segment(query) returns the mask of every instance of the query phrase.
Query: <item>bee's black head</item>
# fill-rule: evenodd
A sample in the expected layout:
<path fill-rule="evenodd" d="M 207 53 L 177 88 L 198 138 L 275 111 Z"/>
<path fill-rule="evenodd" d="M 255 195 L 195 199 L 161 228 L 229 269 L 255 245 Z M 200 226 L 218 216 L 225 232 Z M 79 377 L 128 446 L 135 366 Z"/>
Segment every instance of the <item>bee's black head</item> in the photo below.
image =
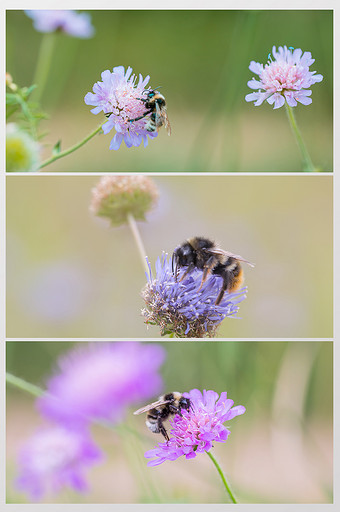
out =
<path fill-rule="evenodd" d="M 180 409 L 184 409 L 188 411 L 192 408 L 192 405 L 190 399 L 182 396 L 180 400 L 179 401 L 179 407 Z"/>

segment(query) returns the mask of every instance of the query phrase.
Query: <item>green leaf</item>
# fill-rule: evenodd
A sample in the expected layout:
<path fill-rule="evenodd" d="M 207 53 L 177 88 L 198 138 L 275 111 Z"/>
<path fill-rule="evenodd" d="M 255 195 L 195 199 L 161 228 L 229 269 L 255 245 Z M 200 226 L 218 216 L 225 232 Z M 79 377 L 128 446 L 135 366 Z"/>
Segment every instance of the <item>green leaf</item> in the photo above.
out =
<path fill-rule="evenodd" d="M 59 154 L 61 151 L 61 140 L 59 140 L 54 146 L 52 150 L 52 154 L 53 156 Z"/>

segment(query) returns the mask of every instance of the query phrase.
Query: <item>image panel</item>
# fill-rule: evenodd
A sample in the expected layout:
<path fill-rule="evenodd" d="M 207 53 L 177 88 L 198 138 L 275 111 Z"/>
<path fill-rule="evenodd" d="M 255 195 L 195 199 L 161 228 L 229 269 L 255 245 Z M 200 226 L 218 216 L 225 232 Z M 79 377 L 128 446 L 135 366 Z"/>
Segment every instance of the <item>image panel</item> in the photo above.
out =
<path fill-rule="evenodd" d="M 332 503 L 333 405 L 332 342 L 162 342 L 125 342 L 106 343 L 36 342 L 7 342 L 7 504 L 39 503 L 173 503 L 232 503 L 315 504 Z"/>
<path fill-rule="evenodd" d="M 6 14 L 7 171 L 119 172 L 132 170 L 142 172 L 175 171 L 333 172 L 333 10 L 154 10 L 30 11 L 8 10 Z"/>
<path fill-rule="evenodd" d="M 333 271 L 332 176 L 195 176 L 147 176 L 139 175 L 101 176 L 12 176 L 7 176 L 7 338 L 158 338 L 162 336 L 184 338 L 331 338 L 333 334 Z"/>

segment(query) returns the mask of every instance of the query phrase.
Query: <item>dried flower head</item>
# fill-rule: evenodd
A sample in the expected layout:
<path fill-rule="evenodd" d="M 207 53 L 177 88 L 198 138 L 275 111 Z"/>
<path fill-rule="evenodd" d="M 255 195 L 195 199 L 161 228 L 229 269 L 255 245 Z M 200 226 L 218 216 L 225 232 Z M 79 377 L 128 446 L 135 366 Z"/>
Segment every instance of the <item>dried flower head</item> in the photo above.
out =
<path fill-rule="evenodd" d="M 248 94 L 245 98 L 248 103 L 254 101 L 255 107 L 260 105 L 266 100 L 270 105 L 274 104 L 274 109 L 279 108 L 287 102 L 288 106 L 295 107 L 298 102 L 305 105 L 312 103 L 312 99 L 309 97 L 313 92 L 308 88 L 315 83 L 323 81 L 323 76 L 319 74 L 315 75 L 316 71 L 310 72 L 309 68 L 315 61 L 312 57 L 310 52 L 304 52 L 300 49 L 289 48 L 280 46 L 276 52 L 276 46 L 273 46 L 272 53 L 275 60 L 272 60 L 270 53 L 268 62 L 264 65 L 252 60 L 249 67 L 251 71 L 259 76 L 259 80 L 253 79 L 247 82 L 249 87 L 259 91 Z"/>
<path fill-rule="evenodd" d="M 14 123 L 9 123 L 6 127 L 6 168 L 7 172 L 24 172 L 35 171 L 38 169 L 40 160 L 40 146 L 28 133 L 22 130 Z"/>
<path fill-rule="evenodd" d="M 89 92 L 86 94 L 84 100 L 87 105 L 96 106 L 90 111 L 95 114 L 102 112 L 107 115 L 108 119 L 106 123 L 102 127 L 105 134 L 110 132 L 114 127 L 117 132 L 113 138 L 110 145 L 110 150 L 118 150 L 123 140 L 128 148 L 140 145 L 143 140 L 145 148 L 148 143 L 148 137 L 153 138 L 157 136 L 157 132 L 150 132 L 146 130 L 146 126 L 149 120 L 147 117 L 132 122 L 130 121 L 144 115 L 146 110 L 141 99 L 146 97 L 144 92 L 150 90 L 150 87 L 146 88 L 150 78 L 148 75 L 144 80 L 140 73 L 138 83 L 136 83 L 136 76 L 132 72 L 132 68 L 129 66 L 126 72 L 123 66 L 113 67 L 113 72 L 106 70 L 101 74 L 102 80 L 95 83 L 93 87 L 93 93 Z"/>
<path fill-rule="evenodd" d="M 148 462 L 148 466 L 153 466 L 158 465 L 168 460 L 173 461 L 183 455 L 187 459 L 195 458 L 198 453 L 207 452 L 211 450 L 214 442 L 225 442 L 231 432 L 222 424 L 245 412 L 245 407 L 241 405 L 233 407 L 234 401 L 227 398 L 227 392 L 222 392 L 220 396 L 214 391 L 210 390 L 208 391 L 204 390 L 202 394 L 198 389 L 193 389 L 188 393 L 184 393 L 185 397 L 190 398 L 191 404 L 190 410 L 181 409 L 182 416 L 176 414 L 174 418 L 170 422 L 172 428 L 170 432 L 172 436 L 168 442 L 160 442 L 157 447 L 144 453 L 146 458 L 155 459 Z"/>
<path fill-rule="evenodd" d="M 39 411 L 47 418 L 73 428 L 86 425 L 91 421 L 108 421 L 115 424 L 122 419 L 127 407 L 141 400 L 149 399 L 159 392 L 162 386 L 162 380 L 159 374 L 159 369 L 165 358 L 164 348 L 156 344 L 146 344 L 135 342 L 103 343 L 97 342 L 92 344 L 83 345 L 72 350 L 59 360 L 57 374 L 48 381 L 47 388 L 47 394 L 38 399 L 37 403 Z"/>
<path fill-rule="evenodd" d="M 218 327 L 224 318 L 228 316 L 235 316 L 239 309 L 238 305 L 246 296 L 246 286 L 234 294 L 226 292 L 219 305 L 214 304 L 221 290 L 222 277 L 215 275 L 211 275 L 200 289 L 202 280 L 202 271 L 195 269 L 188 274 L 182 281 L 180 280 L 185 270 L 181 269 L 176 280 L 172 270 L 172 260 L 166 253 L 156 260 L 156 275 L 153 279 L 150 262 L 148 262 L 149 269 L 148 282 L 142 292 L 142 296 L 146 304 L 146 308 L 141 311 L 147 324 L 159 325 L 162 335 L 171 334 L 181 338 L 186 337 L 196 338 L 211 337 L 215 336 Z"/>
<path fill-rule="evenodd" d="M 71 430 L 57 426 L 39 430 L 24 446 L 19 456 L 19 462 L 20 473 L 16 483 L 19 489 L 29 494 L 32 501 L 40 500 L 45 493 L 51 492 L 56 493 L 66 486 L 70 487 L 79 492 L 87 491 L 87 485 L 84 475 L 84 470 L 103 459 L 101 453 L 86 432 Z"/>
<path fill-rule="evenodd" d="M 60 31 L 72 36 L 80 38 L 89 38 L 93 36 L 95 31 L 91 23 L 91 16 L 87 13 L 78 13 L 73 10 L 25 10 L 26 15 L 32 19 L 34 28 L 38 31 L 43 33 Z"/>
<path fill-rule="evenodd" d="M 126 176 L 103 176 L 98 183 L 92 190 L 92 199 L 89 210 L 97 216 L 109 218 L 113 226 L 117 226 L 126 223 L 128 214 L 132 214 L 136 220 L 145 220 L 145 214 L 154 207 L 158 199 L 158 190 L 153 180 L 147 176 L 139 175 L 130 175 Z"/>

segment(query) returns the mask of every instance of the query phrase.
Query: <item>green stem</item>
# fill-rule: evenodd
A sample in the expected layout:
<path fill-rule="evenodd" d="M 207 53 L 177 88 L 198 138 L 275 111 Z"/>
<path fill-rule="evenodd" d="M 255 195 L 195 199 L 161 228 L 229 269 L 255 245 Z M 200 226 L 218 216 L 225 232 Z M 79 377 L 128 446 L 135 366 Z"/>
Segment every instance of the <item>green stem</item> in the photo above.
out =
<path fill-rule="evenodd" d="M 40 397 L 44 394 L 44 390 L 43 389 L 28 382 L 8 372 L 6 372 L 6 382 L 12 385 L 13 386 L 25 391 L 31 394 L 36 397 Z"/>
<path fill-rule="evenodd" d="M 134 217 L 131 213 L 128 213 L 127 217 L 128 223 L 133 235 L 133 237 L 136 243 L 142 262 L 142 263 L 147 274 L 149 273 L 149 269 L 146 260 L 146 252 L 144 246 L 136 221 Z"/>
<path fill-rule="evenodd" d="M 237 503 L 237 502 L 226 479 L 226 478 L 220 466 L 215 458 L 211 453 L 212 452 L 206 452 L 208 456 L 209 456 L 216 468 L 221 478 L 226 490 L 230 497 L 233 503 Z"/>
<path fill-rule="evenodd" d="M 297 125 L 293 110 L 286 102 L 286 110 L 293 133 L 295 135 L 296 141 L 299 147 L 302 154 L 303 160 L 303 170 L 307 172 L 314 172 L 316 171 L 304 142 L 300 131 Z"/>
<path fill-rule="evenodd" d="M 48 165 L 61 158 L 70 154 L 78 149 L 84 145 L 96 135 L 100 132 L 104 123 L 100 124 L 97 128 L 81 141 L 70 148 L 66 150 L 57 153 L 48 159 L 43 162 L 42 163 L 39 168 L 40 169 L 47 166 Z"/>
<path fill-rule="evenodd" d="M 56 34 L 52 32 L 53 33 L 47 33 L 42 37 L 37 63 L 33 83 L 38 86 L 35 90 L 32 95 L 36 102 L 40 102 L 47 80 L 52 60 L 52 56 L 55 44 L 56 38 Z"/>

